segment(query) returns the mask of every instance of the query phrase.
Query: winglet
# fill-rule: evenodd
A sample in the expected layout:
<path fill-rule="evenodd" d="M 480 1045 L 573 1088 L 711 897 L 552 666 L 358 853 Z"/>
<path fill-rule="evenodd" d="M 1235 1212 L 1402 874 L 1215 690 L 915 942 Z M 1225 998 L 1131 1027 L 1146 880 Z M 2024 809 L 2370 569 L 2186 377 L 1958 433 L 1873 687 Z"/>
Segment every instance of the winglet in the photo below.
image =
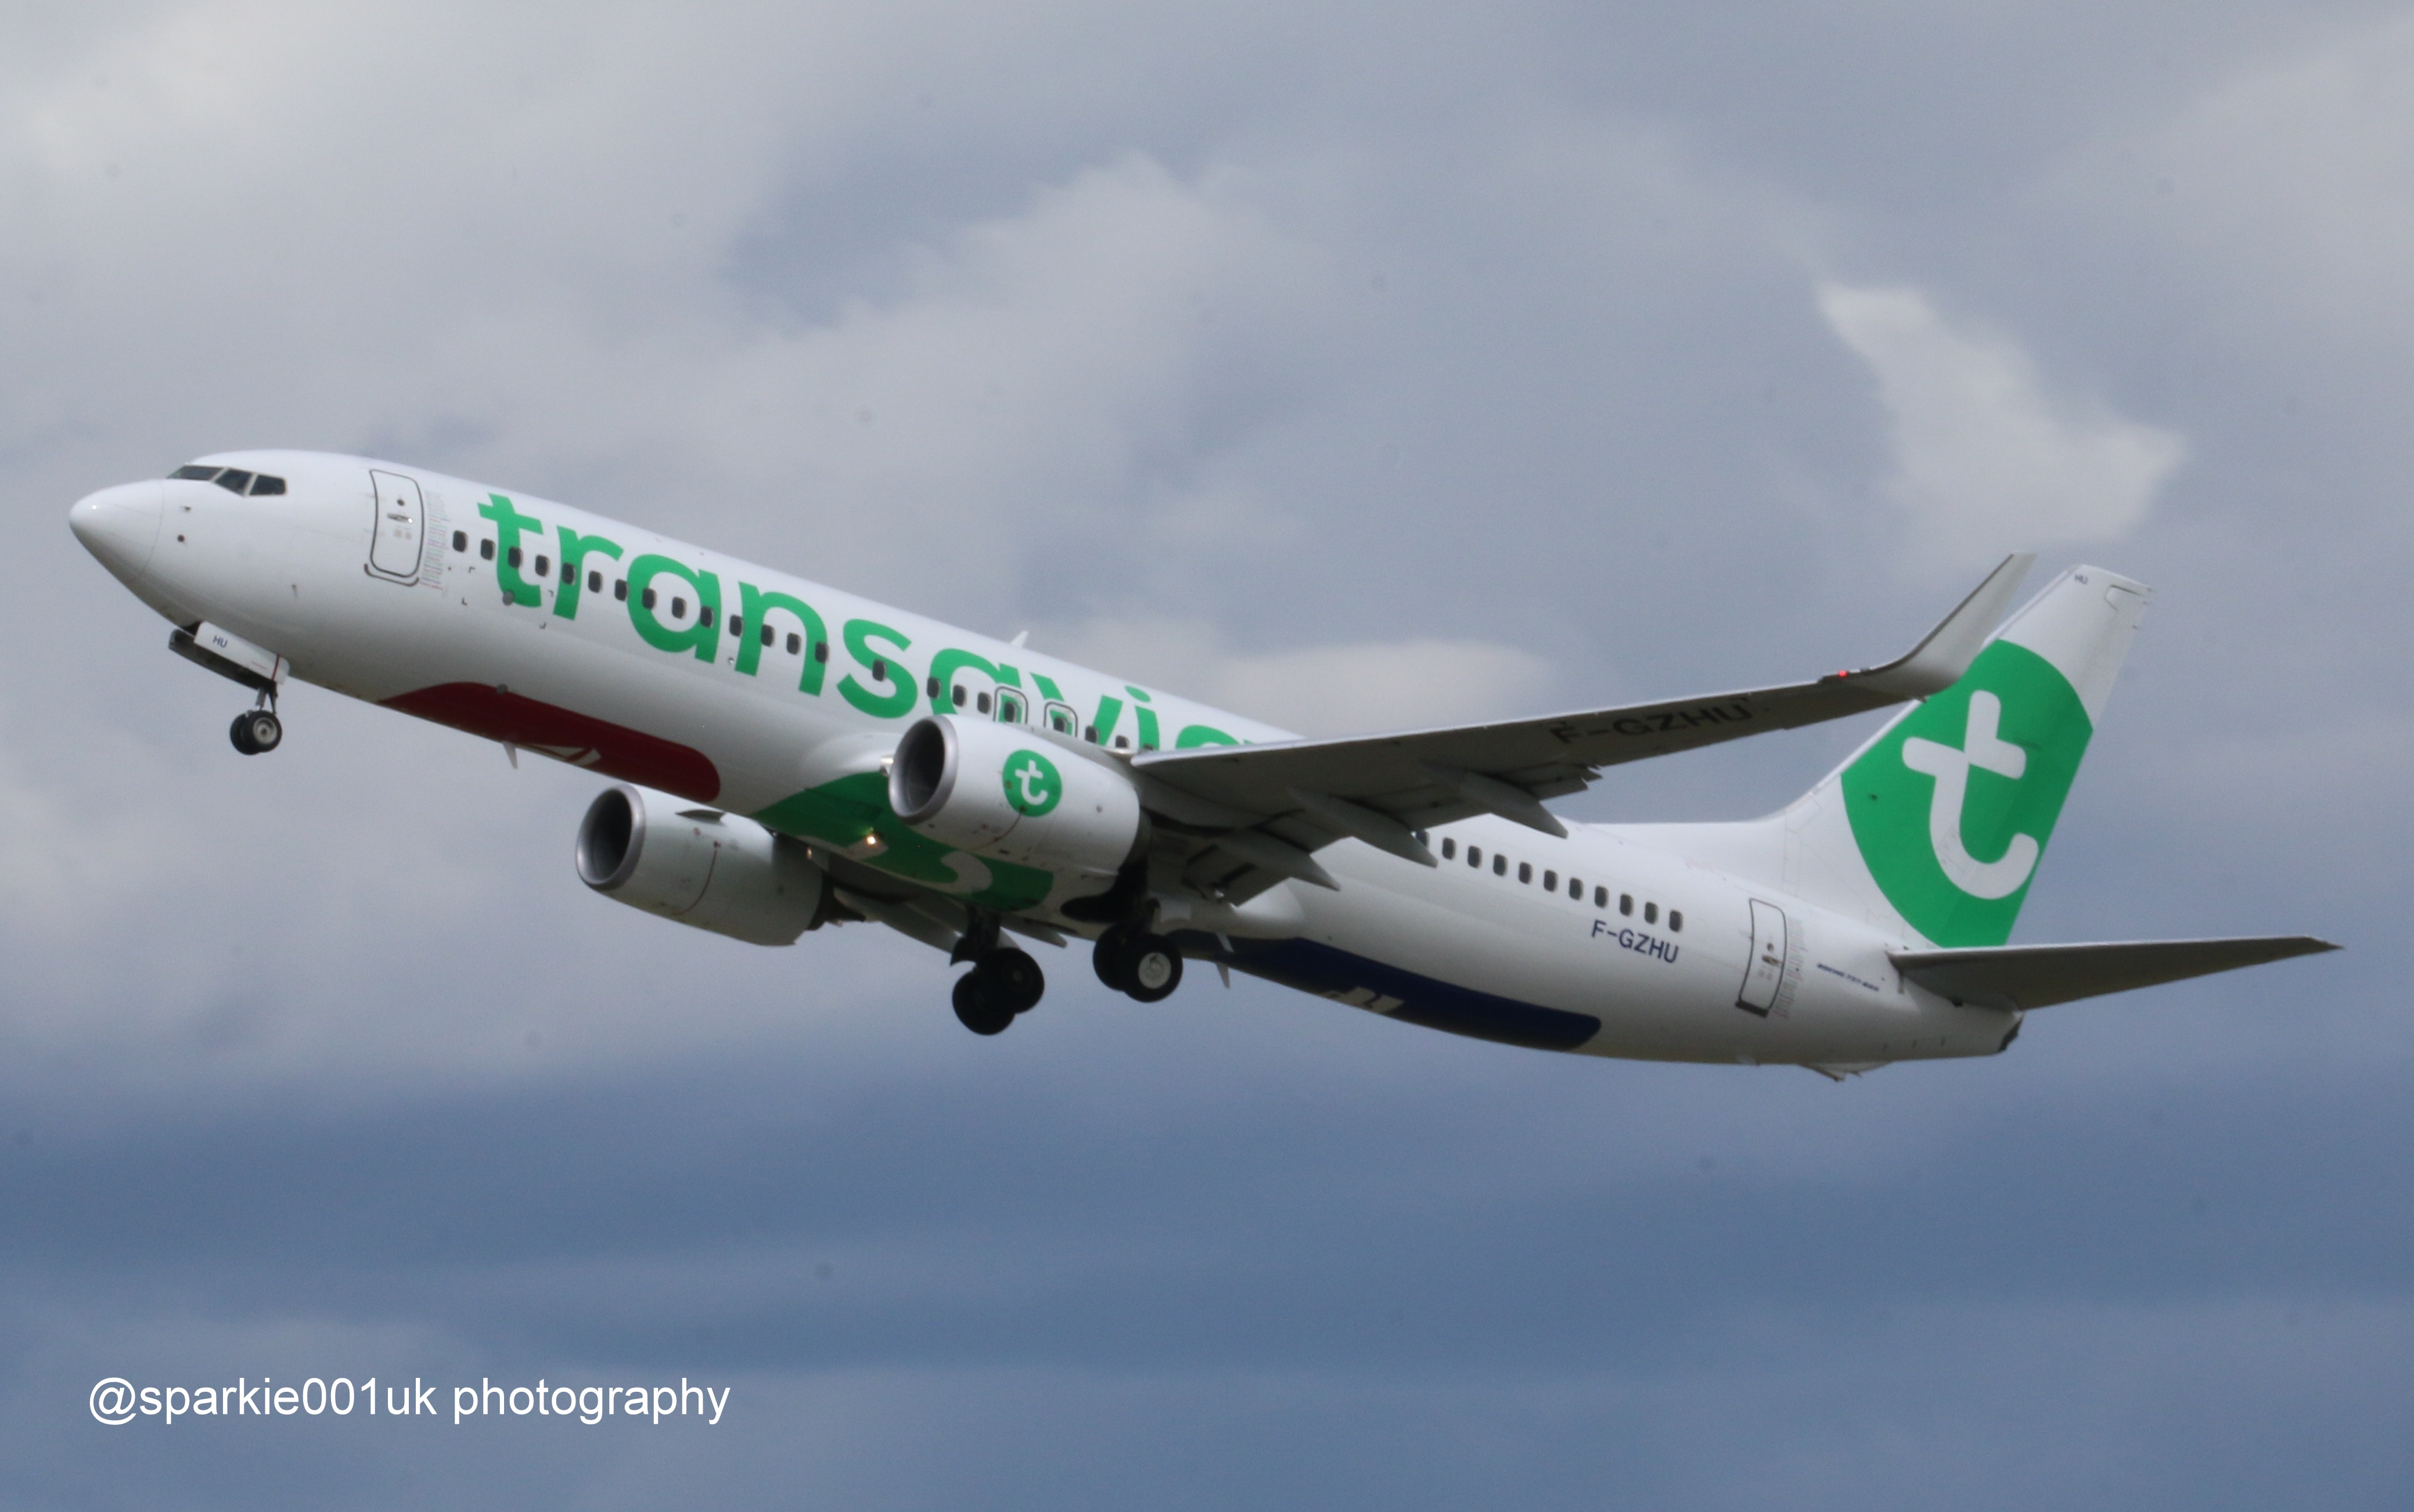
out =
<path fill-rule="evenodd" d="M 2005 559 L 1907 655 L 1882 666 L 1836 674 L 1822 681 L 1846 682 L 1905 698 L 1925 698 L 1958 682 L 2008 612 L 2012 599 L 2035 558 L 2034 553 L 2013 553 Z"/>

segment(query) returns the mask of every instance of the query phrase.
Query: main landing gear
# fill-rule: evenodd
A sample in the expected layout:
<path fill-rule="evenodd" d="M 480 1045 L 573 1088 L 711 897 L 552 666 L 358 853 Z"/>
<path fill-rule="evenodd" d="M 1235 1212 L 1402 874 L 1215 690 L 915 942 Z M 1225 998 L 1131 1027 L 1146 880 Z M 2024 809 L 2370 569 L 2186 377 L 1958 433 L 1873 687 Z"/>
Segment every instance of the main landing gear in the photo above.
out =
<path fill-rule="evenodd" d="M 1156 1002 L 1168 997 L 1180 986 L 1184 958 L 1170 941 L 1134 925 L 1117 925 L 1107 929 L 1097 940 L 1093 956 L 1094 969 L 1103 984 L 1141 1002 Z"/>
<path fill-rule="evenodd" d="M 1000 1033 L 1020 1015 L 1036 1005 L 1045 991 L 1044 976 L 1038 964 L 1028 953 L 1012 946 L 998 946 L 979 955 L 973 970 L 958 979 L 953 991 L 953 1007 L 960 1021 L 971 1031 L 986 1036 Z"/>
<path fill-rule="evenodd" d="M 275 711 L 271 694 L 263 692 L 259 704 L 253 709 L 237 716 L 230 728 L 231 742 L 238 752 L 247 755 L 262 754 L 276 749 L 282 738 L 281 721 Z"/>
<path fill-rule="evenodd" d="M 953 954 L 955 962 L 972 961 L 974 968 L 956 981 L 952 1000 L 957 1017 L 970 1031 L 986 1036 L 999 1034 L 1040 1001 L 1046 986 L 1040 965 L 1027 952 L 1000 942 L 996 916 L 977 912 Z M 1110 926 L 1097 940 L 1092 960 L 1102 983 L 1144 1003 L 1163 1001 L 1180 986 L 1184 958 L 1170 941 L 1135 924 Z"/>

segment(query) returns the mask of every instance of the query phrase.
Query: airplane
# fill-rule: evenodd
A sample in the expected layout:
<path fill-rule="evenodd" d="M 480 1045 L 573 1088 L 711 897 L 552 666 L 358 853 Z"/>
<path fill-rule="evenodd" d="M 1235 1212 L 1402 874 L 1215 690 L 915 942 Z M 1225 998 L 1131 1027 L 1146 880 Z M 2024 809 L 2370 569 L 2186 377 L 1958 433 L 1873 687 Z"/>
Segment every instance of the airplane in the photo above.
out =
<path fill-rule="evenodd" d="M 2072 566 L 2005 619 L 2033 556 L 2009 556 L 1905 656 L 1785 685 L 1526 719 L 1310 739 L 1133 682 L 547 500 L 376 459 L 289 450 L 223 452 L 76 502 L 69 526 L 97 561 L 171 626 L 169 648 L 254 693 L 229 736 L 248 756 L 280 748 L 279 691 L 304 681 L 608 778 L 575 833 L 575 873 L 603 897 L 745 942 L 784 946 L 823 926 L 876 921 L 963 964 L 951 1001 L 966 1029 L 995 1035 L 1041 1001 L 1045 973 L 1020 941 L 1087 947 L 1101 983 L 1143 1003 L 1170 997 L 1190 960 L 1266 979 L 1395 1020 L 1515 1046 L 1648 1060 L 1804 1066 L 1838 1080 L 1894 1062 L 2001 1054 L 2035 1008 L 2336 948 L 2310 936 L 2009 945 L 2013 926 L 2149 599 L 2145 586 L 2094 566 Z M 1612 766 L 1898 705 L 1903 710 L 1801 798 L 1763 819 L 1710 823 L 1577 823 L 1549 809 Z"/>

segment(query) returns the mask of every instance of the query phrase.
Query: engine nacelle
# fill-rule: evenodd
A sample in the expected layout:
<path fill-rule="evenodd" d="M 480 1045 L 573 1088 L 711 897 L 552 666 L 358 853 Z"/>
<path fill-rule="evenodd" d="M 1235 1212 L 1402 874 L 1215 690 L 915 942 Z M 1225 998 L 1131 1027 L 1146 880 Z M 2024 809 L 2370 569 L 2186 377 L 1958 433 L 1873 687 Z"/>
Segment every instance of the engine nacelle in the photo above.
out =
<path fill-rule="evenodd" d="M 654 790 L 625 784 L 604 790 L 590 806 L 578 830 L 574 857 L 581 881 L 607 897 L 678 922 L 757 944 L 786 945 L 823 922 L 829 894 L 825 874 L 807 857 L 804 846 L 749 819 L 702 807 Z"/>
<path fill-rule="evenodd" d="M 1080 753 L 1057 749 L 1018 725 L 939 715 L 922 719 L 902 736 L 889 769 L 889 802 L 902 821 L 934 840 L 972 854 L 1062 872 L 1111 880 L 1140 846 L 1143 819 L 1137 789 L 1125 776 Z"/>

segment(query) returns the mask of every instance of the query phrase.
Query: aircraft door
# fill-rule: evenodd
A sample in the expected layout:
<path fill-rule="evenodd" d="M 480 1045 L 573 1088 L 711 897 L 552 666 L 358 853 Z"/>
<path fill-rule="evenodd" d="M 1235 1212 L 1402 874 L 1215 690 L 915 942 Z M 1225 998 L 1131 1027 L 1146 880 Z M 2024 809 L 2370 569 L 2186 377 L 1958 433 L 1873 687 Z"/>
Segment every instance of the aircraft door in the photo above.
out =
<path fill-rule="evenodd" d="M 404 582 L 417 578 L 422 559 L 425 505 L 422 492 L 414 478 L 372 469 L 371 474 L 377 506 L 368 566 L 378 574 Z"/>
<path fill-rule="evenodd" d="M 995 718 L 998 722 L 1025 723 L 1025 703 L 1021 692 L 1010 689 L 1001 688 L 996 691 Z"/>
<path fill-rule="evenodd" d="M 1788 920 L 1783 911 L 1776 905 L 1756 898 L 1751 900 L 1751 949 L 1736 1006 L 1765 1017 L 1770 1013 L 1783 980 L 1788 945 Z"/>

